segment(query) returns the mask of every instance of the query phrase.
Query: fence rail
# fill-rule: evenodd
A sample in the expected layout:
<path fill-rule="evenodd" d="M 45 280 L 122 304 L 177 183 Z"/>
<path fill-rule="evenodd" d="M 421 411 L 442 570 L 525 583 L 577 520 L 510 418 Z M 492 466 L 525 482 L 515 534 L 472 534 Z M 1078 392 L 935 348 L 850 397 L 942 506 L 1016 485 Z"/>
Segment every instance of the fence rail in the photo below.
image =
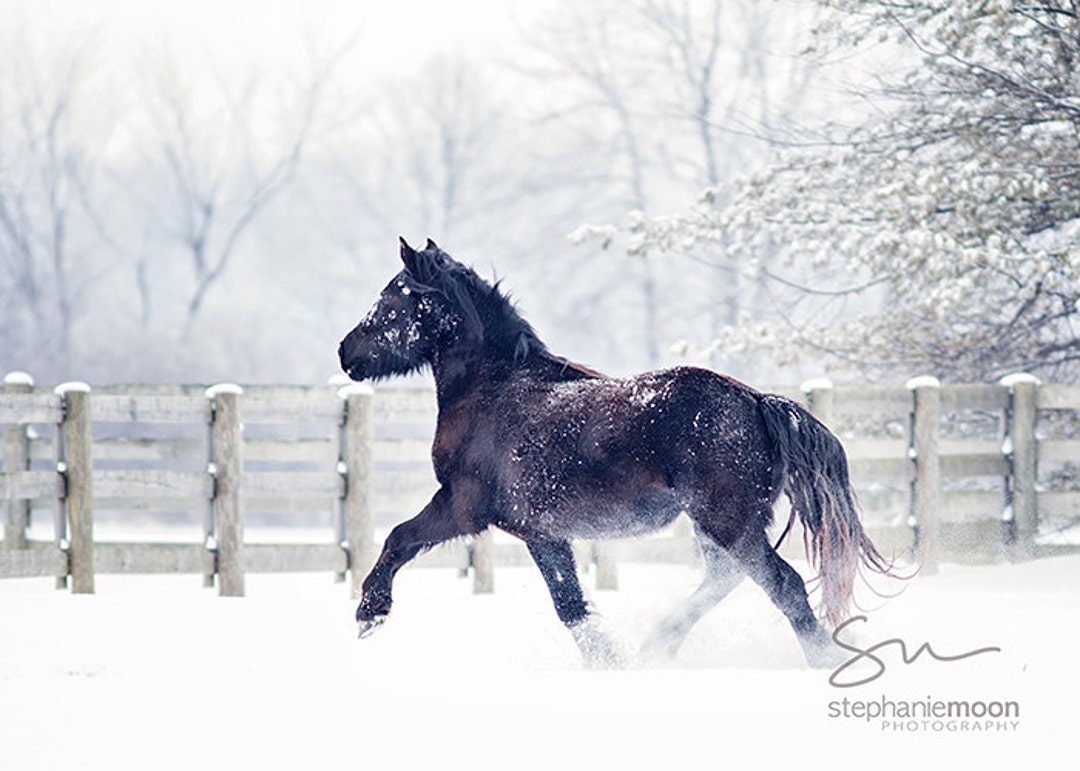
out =
<path fill-rule="evenodd" d="M 93 592 L 95 574 L 180 572 L 201 575 L 223 595 L 243 595 L 246 572 L 327 571 L 350 581 L 353 594 L 376 555 L 375 526 L 391 524 L 418 510 L 436 489 L 428 458 L 435 416 L 434 395 L 424 390 L 373 390 L 360 386 L 121 386 L 93 389 L 77 382 L 40 390 L 23 374 L 6 377 L 0 405 L 4 436 L 0 496 L 5 512 L 0 577 L 52 576 L 75 592 Z M 870 536 L 886 553 L 912 551 L 928 572 L 941 560 L 1021 559 L 1080 549 L 1064 532 L 1080 530 L 1080 386 L 1042 385 L 1020 374 L 995 385 L 946 385 L 921 377 L 901 387 L 835 387 L 817 380 L 785 395 L 801 401 L 843 439 Z M 580 562 L 595 566 L 599 586 L 615 587 L 618 561 L 686 562 L 696 551 L 684 521 L 656 538 L 575 545 Z M 477 591 L 491 591 L 495 567 L 529 562 L 521 544 L 487 536 L 422 556 L 420 563 L 472 570 Z M 95 537 L 95 527 L 135 516 L 199 523 L 189 542 L 145 543 Z M 322 525 L 326 535 L 323 543 L 254 543 L 245 537 L 245 522 L 296 523 Z M 30 539 L 29 523 L 52 516 L 53 539 Z M 797 553 L 801 539 L 792 537 L 785 548 Z"/>

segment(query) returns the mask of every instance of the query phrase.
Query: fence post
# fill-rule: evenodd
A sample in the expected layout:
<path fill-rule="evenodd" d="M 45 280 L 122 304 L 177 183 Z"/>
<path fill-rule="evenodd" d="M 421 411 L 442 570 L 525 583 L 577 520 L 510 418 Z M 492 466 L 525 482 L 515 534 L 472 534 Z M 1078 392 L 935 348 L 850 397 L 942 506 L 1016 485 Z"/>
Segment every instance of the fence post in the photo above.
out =
<path fill-rule="evenodd" d="M 940 531 L 940 464 L 938 446 L 940 414 L 940 383 L 936 378 L 923 376 L 909 380 L 906 387 L 913 392 L 913 421 L 909 454 L 914 464 L 914 475 L 912 485 L 912 508 L 916 531 L 916 553 L 922 575 L 931 575 L 938 571 Z"/>
<path fill-rule="evenodd" d="M 346 480 L 343 519 L 343 546 L 347 552 L 350 577 L 350 594 L 354 599 L 360 597 L 362 580 L 375 562 L 376 556 L 374 511 L 371 505 L 371 488 L 373 477 L 374 412 L 373 407 L 374 391 L 368 384 L 350 384 L 339 389 L 337 393 L 344 402 L 344 419 L 339 457 L 339 472 L 343 474 Z"/>
<path fill-rule="evenodd" d="M 1007 376 L 1000 381 L 1001 385 L 1009 389 L 1009 400 L 1008 443 L 1005 449 L 1011 468 L 1010 500 L 1012 517 L 1013 541 L 1011 552 L 1014 559 L 1026 559 L 1034 556 L 1038 519 L 1037 482 L 1036 398 L 1039 380 L 1034 376 L 1024 372 Z"/>
<path fill-rule="evenodd" d="M 619 573 L 618 544 L 612 541 L 594 541 L 593 546 L 593 560 L 596 564 L 596 589 L 614 592 L 619 589 Z"/>
<path fill-rule="evenodd" d="M 63 494 L 53 499 L 53 523 L 54 545 L 64 556 L 60 573 L 55 576 L 55 589 L 60 590 L 67 589 L 70 570 L 70 560 L 69 556 L 70 546 L 68 531 L 66 490 L 67 484 L 67 465 L 65 447 L 65 431 L 64 422 L 65 414 L 63 397 L 54 390 L 54 394 L 60 397 L 61 416 L 53 431 L 54 469 L 63 482 Z"/>
<path fill-rule="evenodd" d="M 490 528 L 474 536 L 471 545 L 471 559 L 473 571 L 473 591 L 477 594 L 494 593 L 494 548 L 492 531 Z"/>
<path fill-rule="evenodd" d="M 212 403 L 213 438 L 214 512 L 217 554 L 217 568 L 220 596 L 243 596 L 245 592 L 244 571 L 244 530 L 241 489 L 241 478 L 243 466 L 243 450 L 240 399 L 242 388 L 233 384 L 219 384 L 207 389 L 206 396 Z"/>
<path fill-rule="evenodd" d="M 809 410 L 822 424 L 831 429 L 833 420 L 833 408 L 834 398 L 832 381 L 823 377 L 808 380 L 801 384 L 801 390 L 805 395 Z"/>
<path fill-rule="evenodd" d="M 202 532 L 203 546 L 214 557 L 209 568 L 209 572 L 203 574 L 203 588 L 213 588 L 217 581 L 217 538 L 215 521 L 216 517 L 216 489 L 215 438 L 215 413 L 212 393 L 208 388 L 204 393 L 205 398 L 209 401 L 209 417 L 206 426 L 206 472 L 211 478 L 211 496 L 205 503 L 203 514 Z"/>
<path fill-rule="evenodd" d="M 4 505 L 4 548 L 11 550 L 28 548 L 27 530 L 29 525 L 30 500 L 7 499 Z M 9 473 L 28 470 L 30 466 L 29 451 L 29 441 L 26 424 L 12 424 L 4 426 L 4 470 Z M 33 389 L 33 378 L 25 372 L 12 372 L 4 377 L 4 394 L 30 394 Z"/>
<path fill-rule="evenodd" d="M 597 590 L 618 590 L 618 584 L 617 545 L 611 541 L 595 541 L 593 545 L 593 558 L 596 568 L 596 577 L 595 582 Z"/>
<path fill-rule="evenodd" d="M 65 496 L 69 542 L 69 568 L 72 592 L 78 594 L 94 594 L 93 490 L 92 485 L 92 432 L 90 416 L 90 386 L 80 382 L 69 382 L 57 386 L 54 392 L 63 399 L 63 448 L 62 467 L 58 468 L 65 478 Z"/>

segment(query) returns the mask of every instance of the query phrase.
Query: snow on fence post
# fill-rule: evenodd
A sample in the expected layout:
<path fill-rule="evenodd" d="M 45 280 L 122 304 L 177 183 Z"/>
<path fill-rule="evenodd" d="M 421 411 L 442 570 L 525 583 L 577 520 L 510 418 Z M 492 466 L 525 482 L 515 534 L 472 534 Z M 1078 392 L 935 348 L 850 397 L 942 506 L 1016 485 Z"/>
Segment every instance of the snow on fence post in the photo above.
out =
<path fill-rule="evenodd" d="M 929 575 L 936 573 L 938 569 L 940 530 L 940 463 L 938 445 L 940 414 L 940 383 L 936 378 L 924 376 L 909 380 L 906 385 L 913 395 L 913 421 L 909 454 L 914 465 L 914 473 L 912 485 L 912 510 L 916 531 L 916 554 L 922 574 Z"/>
<path fill-rule="evenodd" d="M 28 548 L 27 531 L 29 523 L 30 500 L 8 499 L 4 505 L 4 548 L 11 550 Z M 26 424 L 9 424 L 4 427 L 4 470 L 9 473 L 30 470 L 29 448 L 29 441 Z M 33 378 L 25 372 L 12 372 L 4 377 L 4 394 L 30 394 L 33 389 Z"/>
<path fill-rule="evenodd" d="M 810 412 L 823 424 L 828 428 L 832 429 L 834 396 L 832 380 L 823 377 L 810 379 L 801 384 L 800 389 L 805 395 Z"/>
<path fill-rule="evenodd" d="M 351 384 L 338 389 L 337 394 L 343 401 L 343 423 L 339 448 L 339 472 L 346 478 L 341 530 L 342 545 L 348 554 L 348 566 L 350 574 L 350 594 L 355 599 L 360 597 L 362 580 L 375 562 L 376 556 L 374 508 L 371 504 L 371 490 L 373 479 L 374 431 L 373 389 L 368 384 Z"/>
<path fill-rule="evenodd" d="M 219 384 L 206 389 L 206 396 L 212 402 L 213 442 L 213 457 L 211 470 L 214 480 L 214 512 L 217 555 L 217 568 L 220 596 L 243 596 L 245 592 L 243 539 L 244 535 L 241 489 L 241 477 L 243 465 L 243 449 L 240 405 L 241 387 L 234 384 Z"/>
<path fill-rule="evenodd" d="M 92 481 L 92 432 L 90 416 L 91 386 L 81 382 L 69 382 L 57 386 L 54 392 L 61 397 L 63 404 L 63 416 L 61 426 L 63 440 L 62 451 L 57 470 L 63 475 L 65 482 L 65 505 L 67 514 L 69 570 L 72 592 L 78 594 L 94 594 L 93 488 Z"/>
<path fill-rule="evenodd" d="M 1035 376 L 1025 373 L 1017 373 L 1005 377 L 1000 382 L 1009 392 L 1008 425 L 1008 443 L 1004 451 L 1010 463 L 1011 474 L 1009 491 L 1013 536 L 1012 555 L 1015 560 L 1033 557 L 1038 523 L 1037 480 L 1036 398 L 1039 381 Z"/>

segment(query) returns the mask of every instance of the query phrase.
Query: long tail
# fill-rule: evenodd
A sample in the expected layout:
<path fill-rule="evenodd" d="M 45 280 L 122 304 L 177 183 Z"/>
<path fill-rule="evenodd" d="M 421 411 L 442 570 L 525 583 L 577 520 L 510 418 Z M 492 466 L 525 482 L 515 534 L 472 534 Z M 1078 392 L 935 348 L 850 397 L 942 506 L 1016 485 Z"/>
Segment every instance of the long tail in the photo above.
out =
<path fill-rule="evenodd" d="M 790 501 L 793 519 L 797 515 L 809 533 L 806 545 L 808 558 L 820 574 L 823 606 L 827 620 L 835 627 L 847 617 L 852 599 L 855 577 L 861 564 L 878 573 L 889 574 L 892 567 L 879 553 L 862 528 L 850 482 L 846 455 L 840 441 L 824 425 L 796 403 L 779 396 L 768 394 L 760 398 L 761 413 L 780 465 L 778 477 L 783 478 L 783 491 Z"/>

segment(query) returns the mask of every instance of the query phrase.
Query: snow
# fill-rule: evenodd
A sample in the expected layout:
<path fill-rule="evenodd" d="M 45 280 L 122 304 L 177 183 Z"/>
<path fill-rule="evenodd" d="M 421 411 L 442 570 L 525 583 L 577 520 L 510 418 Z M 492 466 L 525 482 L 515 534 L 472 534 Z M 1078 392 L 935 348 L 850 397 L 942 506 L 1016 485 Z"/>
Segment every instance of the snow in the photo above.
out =
<path fill-rule="evenodd" d="M 816 390 L 821 390 L 832 389 L 834 386 L 832 379 L 825 377 L 817 377 L 804 380 L 800 386 L 800 390 L 804 393 L 810 393 Z"/>
<path fill-rule="evenodd" d="M 888 670 L 870 685 L 841 689 L 828 685 L 828 672 L 807 670 L 786 622 L 753 585 L 745 583 L 697 626 L 675 662 L 609 671 L 585 671 L 570 635 L 559 625 L 534 568 L 499 569 L 494 595 L 478 595 L 452 570 L 407 567 L 397 577 L 394 615 L 375 636 L 358 642 L 347 589 L 327 575 L 249 575 L 246 598 L 219 598 L 195 576 L 98 576 L 95 596 L 54 591 L 50 578 L 0 581 L 0 769 L 34 769 L 355 768 L 393 764 L 393 768 L 748 768 L 752 757 L 800 768 L 912 768 L 931 758 L 935 768 L 953 760 L 982 768 L 1033 767 L 1076 751 L 1074 721 L 1080 635 L 1080 555 L 1012 565 L 944 567 L 938 575 L 916 577 L 894 598 L 863 597 L 869 620 L 850 629 L 863 646 L 901 636 L 912 650 L 927 641 L 943 656 L 993 645 L 1003 650 L 954 663 L 922 657 L 906 667 L 895 648 L 878 651 Z M 1018 703 L 1020 725 L 1004 731 L 882 730 L 879 721 L 829 716 L 843 700 L 952 700 Z M 694 587 L 699 575 L 691 567 L 621 565 L 618 592 L 592 592 L 608 627 L 631 652 L 661 615 Z"/>
<path fill-rule="evenodd" d="M 1028 373 L 1021 372 L 1011 374 L 1001 378 L 999 382 L 1003 386 L 1011 389 L 1017 385 L 1022 384 L 1027 384 L 1038 385 L 1042 383 L 1039 378 Z"/>
<path fill-rule="evenodd" d="M 915 391 L 924 388 L 940 388 L 941 383 L 937 378 L 930 376 L 920 376 L 909 379 L 904 386 L 909 390 Z"/>

